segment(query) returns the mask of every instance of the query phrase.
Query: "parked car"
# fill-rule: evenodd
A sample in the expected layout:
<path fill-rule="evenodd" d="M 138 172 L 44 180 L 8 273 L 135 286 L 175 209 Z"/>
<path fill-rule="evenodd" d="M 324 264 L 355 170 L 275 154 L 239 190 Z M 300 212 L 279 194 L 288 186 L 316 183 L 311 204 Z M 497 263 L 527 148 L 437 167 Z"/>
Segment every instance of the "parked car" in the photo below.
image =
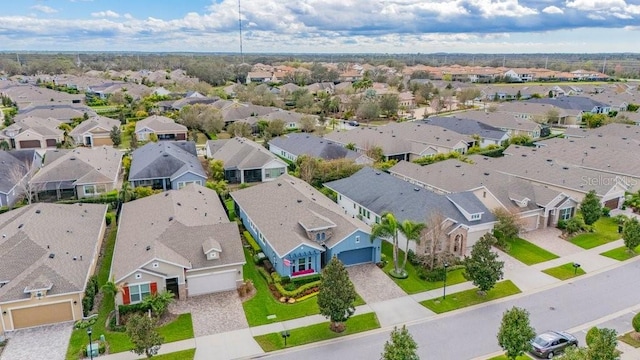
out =
<path fill-rule="evenodd" d="M 568 346 L 578 346 L 578 341 L 574 336 L 568 333 L 560 331 L 547 331 L 535 337 L 531 342 L 532 347 L 531 349 L 531 353 L 540 358 L 552 359 L 556 355 L 561 354 Z"/>
<path fill-rule="evenodd" d="M 349 124 L 348 125 L 356 127 L 360 125 L 359 124 L 357 121 L 351 121 L 347 123 Z"/>

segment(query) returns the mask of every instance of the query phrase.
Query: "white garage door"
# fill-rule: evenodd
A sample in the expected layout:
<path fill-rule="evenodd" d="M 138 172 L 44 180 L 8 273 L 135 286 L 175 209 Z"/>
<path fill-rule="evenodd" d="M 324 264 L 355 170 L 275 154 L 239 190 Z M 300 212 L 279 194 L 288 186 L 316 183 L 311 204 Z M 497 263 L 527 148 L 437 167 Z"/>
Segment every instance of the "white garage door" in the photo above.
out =
<path fill-rule="evenodd" d="M 236 270 L 228 271 L 203 275 L 187 276 L 188 284 L 188 295 L 193 296 L 217 292 L 223 291 L 234 290 L 236 289 Z"/>

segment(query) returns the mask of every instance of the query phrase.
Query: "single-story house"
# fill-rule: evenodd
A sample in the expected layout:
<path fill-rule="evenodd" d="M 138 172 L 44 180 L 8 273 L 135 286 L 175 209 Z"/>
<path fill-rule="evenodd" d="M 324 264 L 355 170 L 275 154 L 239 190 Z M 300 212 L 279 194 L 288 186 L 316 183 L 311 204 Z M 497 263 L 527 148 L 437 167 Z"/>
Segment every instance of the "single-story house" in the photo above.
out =
<path fill-rule="evenodd" d="M 381 247 L 381 239 L 370 239 L 370 227 L 360 220 L 348 214 L 334 202 L 314 188 L 300 179 L 284 174 L 274 181 L 235 191 L 230 194 L 235 204 L 235 211 L 246 228 L 255 239 L 268 259 L 280 275 L 293 277 L 320 272 L 333 256 L 337 256 L 346 266 L 365 263 L 376 263 L 380 261 Z"/>
<path fill-rule="evenodd" d="M 191 183 L 195 183 L 199 185 L 206 185 L 207 175 L 198 158 L 194 141 L 177 142 L 165 141 L 156 143 L 150 142 L 132 152 L 132 160 L 128 179 L 132 187 L 147 186 L 161 190 L 179 189 Z"/>
<path fill-rule="evenodd" d="M 83 315 L 82 301 L 88 280 L 94 273 L 105 231 L 105 217 L 108 205 L 98 204 L 55 204 L 37 203 L 0 214 L 0 305 L 0 332 L 27 328 L 63 322 L 80 320 Z"/>
<path fill-rule="evenodd" d="M 63 141 L 64 137 L 64 132 L 58 128 L 63 122 L 53 118 L 26 117 L 19 120 L 4 129 L 4 137 L 8 139 L 9 147 L 17 149 L 38 149 L 55 148 L 57 144 Z"/>
<path fill-rule="evenodd" d="M 157 134 L 158 140 L 186 140 L 188 130 L 186 126 L 176 123 L 173 119 L 166 117 L 157 115 L 153 115 L 137 122 L 136 121 L 135 131 L 135 135 L 139 141 L 147 141 L 151 139 L 149 137 L 151 133 Z"/>
<path fill-rule="evenodd" d="M 28 181 L 39 169 L 42 165 L 42 156 L 36 151 L 32 149 L 29 150 L 0 151 L 0 162 L 3 166 L 0 166 L 0 207 L 7 206 L 11 206 L 19 199 L 25 196 L 28 188 Z"/>
<path fill-rule="evenodd" d="M 239 137 L 221 140 L 211 140 L 207 141 L 206 150 L 208 159 L 217 159 L 223 162 L 225 179 L 230 183 L 243 183 L 273 181 L 279 176 L 286 173 L 287 163 L 270 152 L 261 145 L 247 139 Z"/>
<path fill-rule="evenodd" d="M 364 154 L 358 153 L 348 149 L 341 145 L 329 140 L 309 134 L 297 133 L 292 133 L 269 140 L 269 151 L 277 155 L 290 161 L 295 162 L 299 156 L 306 155 L 325 160 L 331 160 L 344 158 L 351 159 L 358 164 L 372 164 L 374 161 Z"/>
<path fill-rule="evenodd" d="M 77 146 L 81 144 L 88 147 L 107 145 L 108 146 L 112 146 L 113 142 L 110 135 L 113 128 L 114 127 L 120 128 L 120 121 L 102 116 L 95 116 L 84 121 L 74 128 L 69 134 L 74 140 Z"/>
<path fill-rule="evenodd" d="M 510 140 L 507 131 L 500 129 L 476 120 L 464 118 L 464 114 L 459 117 L 430 117 L 424 121 L 431 125 L 438 126 L 453 131 L 457 133 L 472 136 L 474 144 L 481 147 L 485 147 L 491 145 L 496 145 L 501 146 L 505 144 Z"/>
<path fill-rule="evenodd" d="M 193 296 L 236 289 L 243 281 L 242 267 L 245 262 L 242 244 L 237 223 L 229 221 L 223 205 L 216 192 L 196 184 L 191 184 L 179 190 L 173 190 L 125 203 L 122 208 L 116 244 L 110 272 L 114 282 L 123 288 L 116 298 L 117 304 L 136 304 L 155 292 L 169 291 L 173 293 L 178 300 Z"/>
<path fill-rule="evenodd" d="M 78 148 L 71 150 L 56 149 L 47 151 L 43 167 L 34 175 L 30 181 L 31 190 L 35 195 L 36 200 L 52 199 L 56 200 L 73 197 L 77 198 L 94 197 L 117 189 L 118 180 L 121 169 L 123 153 L 112 147 L 102 146 L 90 148 Z"/>
<path fill-rule="evenodd" d="M 446 194 L 438 194 L 416 186 L 384 172 L 369 167 L 365 167 L 350 177 L 330 182 L 323 185 L 337 193 L 337 202 L 348 215 L 355 216 L 372 226 L 380 222 L 383 214 L 387 212 L 393 213 L 398 221 L 410 220 L 420 223 L 429 223 L 428 228 L 439 226 L 444 234 L 436 247 L 462 257 L 476 242 L 479 238 L 491 231 L 496 220 L 492 213 L 470 192 L 463 192 Z M 410 242 L 409 248 L 420 255 L 429 252 L 431 240 L 429 228 L 422 235 L 426 237 L 420 243 Z M 404 236 L 399 236 L 400 247 L 404 249 L 407 241 Z"/>

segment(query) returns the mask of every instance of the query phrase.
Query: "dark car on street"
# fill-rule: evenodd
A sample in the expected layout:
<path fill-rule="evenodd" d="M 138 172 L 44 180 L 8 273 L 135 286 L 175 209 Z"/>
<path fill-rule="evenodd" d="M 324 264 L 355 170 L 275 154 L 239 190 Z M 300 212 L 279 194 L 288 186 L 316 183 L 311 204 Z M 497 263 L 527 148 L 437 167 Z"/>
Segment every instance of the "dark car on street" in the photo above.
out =
<path fill-rule="evenodd" d="M 548 331 L 536 336 L 531 342 L 531 353 L 540 358 L 551 359 L 555 356 L 563 352 L 568 346 L 578 346 L 578 341 L 574 336 L 568 333 L 560 331 Z"/>

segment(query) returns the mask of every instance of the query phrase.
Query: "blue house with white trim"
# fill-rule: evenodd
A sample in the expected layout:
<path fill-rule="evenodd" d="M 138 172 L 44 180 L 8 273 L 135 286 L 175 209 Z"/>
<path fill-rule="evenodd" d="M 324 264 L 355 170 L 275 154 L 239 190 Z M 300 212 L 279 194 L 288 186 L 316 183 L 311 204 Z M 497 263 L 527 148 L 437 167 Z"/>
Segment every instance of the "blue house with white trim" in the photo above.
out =
<path fill-rule="evenodd" d="M 370 240 L 370 227 L 354 216 L 348 214 L 330 199 L 300 179 L 285 174 L 272 181 L 230 193 L 234 201 L 236 214 L 240 217 L 244 225 L 254 238 L 280 275 L 292 277 L 318 273 L 335 254 L 346 266 L 368 263 L 376 263 L 380 261 L 381 239 Z"/>

